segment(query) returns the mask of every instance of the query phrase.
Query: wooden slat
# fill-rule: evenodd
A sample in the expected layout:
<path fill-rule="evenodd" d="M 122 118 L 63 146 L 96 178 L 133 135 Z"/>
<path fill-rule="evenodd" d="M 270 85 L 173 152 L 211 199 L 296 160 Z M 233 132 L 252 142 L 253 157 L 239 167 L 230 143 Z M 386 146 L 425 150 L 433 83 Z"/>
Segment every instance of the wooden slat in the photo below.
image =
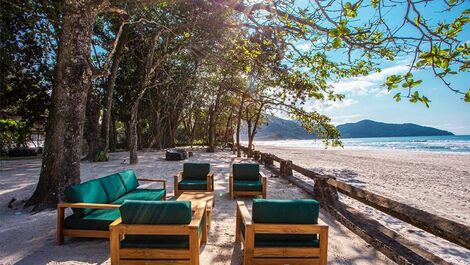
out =
<path fill-rule="evenodd" d="M 278 234 L 318 234 L 322 230 L 324 226 L 320 225 L 290 224 L 256 224 L 255 222 L 254 227 L 255 234 L 264 234 L 262 233 L 271 234 L 275 233 Z"/>
<path fill-rule="evenodd" d="M 73 237 L 77 237 L 96 238 L 109 238 L 109 231 L 93 230 L 88 230 L 68 229 L 64 229 L 63 231 L 63 235 L 66 236 Z"/>
<path fill-rule="evenodd" d="M 345 183 L 330 179 L 327 183 L 337 188 L 338 191 L 361 202 L 377 209 L 389 215 L 411 224 L 417 227 L 442 238 L 466 248 L 470 250 L 470 227 L 430 213 L 424 211 L 408 205 L 395 201 L 373 193 L 350 185 Z"/>
<path fill-rule="evenodd" d="M 166 182 L 166 180 L 164 179 L 157 179 L 141 178 L 136 179 L 139 181 L 157 182 Z"/>
<path fill-rule="evenodd" d="M 292 166 L 292 168 L 293 170 L 298 172 L 305 176 L 314 179 L 318 179 L 316 178 L 323 179 L 328 179 L 333 178 L 335 177 L 319 174 L 310 170 L 304 168 L 300 166 L 293 163 Z"/>
<path fill-rule="evenodd" d="M 119 224 L 119 229 L 122 234 L 137 235 L 189 235 L 189 229 L 188 225 L 182 224 L 184 225 L 153 225 L 125 224 Z"/>
<path fill-rule="evenodd" d="M 58 207 L 66 208 L 70 207 L 71 208 L 83 208 L 102 209 L 119 209 L 120 205 L 118 204 L 108 204 L 88 203 L 72 203 L 62 202 L 58 204 Z"/>
<path fill-rule="evenodd" d="M 254 258 L 252 265 L 283 265 L 287 264 L 294 265 L 319 265 L 319 259 L 317 258 L 293 259 L 295 258 L 277 259 L 279 258 L 256 258 L 255 260 Z"/>
<path fill-rule="evenodd" d="M 275 258 L 275 257 L 279 258 L 283 257 L 288 258 L 296 258 L 315 257 L 319 257 L 320 253 L 320 248 L 308 247 L 291 247 L 287 248 L 277 247 L 254 247 L 254 257 L 268 257 Z"/>
<path fill-rule="evenodd" d="M 190 261 L 188 260 L 120 260 L 119 265 L 190 265 Z"/>
<path fill-rule="evenodd" d="M 177 259 L 175 260 L 182 259 L 189 259 L 189 249 L 167 249 L 145 248 L 121 248 L 119 252 L 120 259 Z"/>

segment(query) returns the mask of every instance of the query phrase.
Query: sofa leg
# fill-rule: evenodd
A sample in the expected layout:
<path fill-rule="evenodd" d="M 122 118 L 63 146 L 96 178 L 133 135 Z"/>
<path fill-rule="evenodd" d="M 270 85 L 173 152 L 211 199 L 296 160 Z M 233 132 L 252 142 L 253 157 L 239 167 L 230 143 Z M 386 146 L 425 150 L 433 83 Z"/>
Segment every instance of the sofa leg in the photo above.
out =
<path fill-rule="evenodd" d="M 57 245 L 62 245 L 64 242 L 63 228 L 64 210 L 66 210 L 62 207 L 59 207 L 58 205 L 57 212 L 57 232 L 56 237 L 57 235 L 56 241 Z"/>

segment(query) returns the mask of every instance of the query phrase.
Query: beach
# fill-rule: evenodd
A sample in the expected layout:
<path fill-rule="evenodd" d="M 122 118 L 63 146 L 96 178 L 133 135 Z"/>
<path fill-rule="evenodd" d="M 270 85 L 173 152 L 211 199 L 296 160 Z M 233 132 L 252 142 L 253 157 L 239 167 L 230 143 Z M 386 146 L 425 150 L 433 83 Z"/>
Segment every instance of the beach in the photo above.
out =
<path fill-rule="evenodd" d="M 371 150 L 332 148 L 327 149 L 315 147 L 284 147 L 274 146 L 258 142 L 255 148 L 263 152 L 275 154 L 281 158 L 290 160 L 301 166 L 322 174 L 335 176 L 339 180 L 389 198 L 466 225 L 470 227 L 470 153 L 431 152 L 394 150 Z M 425 249 L 455 264 L 467 264 L 470 259 L 470 251 L 441 239 L 360 203 L 345 196 L 341 196 L 341 200 L 377 219 L 381 223 L 416 243 Z M 312 180 L 302 178 L 307 182 Z M 301 178 L 300 174 L 294 174 Z"/>
<path fill-rule="evenodd" d="M 18 203 L 13 203 L 13 208 L 7 208 L 7 204 L 13 197 L 19 200 L 26 199 L 34 190 L 40 169 L 41 160 L 19 160 L 17 161 L 1 161 L 0 182 L 1 191 L 0 196 L 0 264 L 109 264 L 109 244 L 107 240 L 99 239 L 65 238 L 65 245 L 55 246 L 56 210 L 47 210 L 34 214 L 22 209 Z M 196 152 L 192 158 L 184 161 L 172 162 L 164 160 L 164 152 L 139 153 L 139 164 L 132 166 L 127 165 L 128 153 L 112 153 L 108 162 L 94 163 L 82 162 L 81 167 L 82 181 L 99 177 L 129 168 L 134 168 L 139 177 L 150 178 L 164 178 L 168 180 L 167 186 L 169 200 L 173 194 L 173 175 L 182 168 L 183 162 L 210 162 L 215 176 L 215 195 L 216 205 L 212 213 L 212 226 L 209 232 L 208 242 L 201 250 L 201 264 L 230 264 L 237 265 L 242 263 L 242 253 L 240 244 L 235 242 L 235 220 L 236 200 L 230 200 L 228 194 L 228 177 L 232 163 L 249 160 L 234 157 L 233 153 L 225 152 L 210 153 Z M 321 212 L 320 218 L 330 226 L 329 235 L 328 260 L 330 264 L 394 264 L 389 259 L 326 214 Z M 293 198 L 311 198 L 311 196 L 284 180 L 277 178 L 268 178 L 268 198 L 288 199 Z M 251 210 L 252 198 L 240 198 Z M 270 172 L 262 168 L 263 172 L 269 177 Z"/>
<path fill-rule="evenodd" d="M 419 154 L 404 152 L 328 150 L 317 150 L 309 148 L 282 148 L 257 145 L 257 149 L 272 153 L 316 171 L 337 176 L 344 181 L 433 213 L 441 214 L 445 217 L 468 225 L 470 218 L 469 186 L 470 156 L 441 154 Z M 1 161 L 0 176 L 0 264 L 109 264 L 109 243 L 105 240 L 100 239 L 66 238 L 64 246 L 55 246 L 56 210 L 47 210 L 34 214 L 22 209 L 19 201 L 26 199 L 34 190 L 40 170 L 41 160 L 18 160 L 16 161 Z M 183 162 L 210 162 L 215 176 L 215 190 L 216 204 L 212 214 L 212 227 L 209 233 L 208 243 L 201 248 L 201 264 L 242 264 L 242 252 L 240 244 L 235 242 L 235 210 L 236 200 L 228 199 L 228 180 L 231 164 L 238 162 L 251 162 L 245 158 L 237 158 L 231 153 L 226 151 L 213 153 L 195 152 L 193 157 L 184 161 L 172 162 L 164 160 L 164 152 L 139 152 L 139 164 L 132 166 L 128 165 L 128 153 L 112 153 L 108 162 L 94 163 L 82 162 L 81 169 L 82 181 L 97 178 L 133 167 L 139 177 L 150 178 L 166 178 L 169 200 L 173 195 L 173 175 L 182 168 Z M 328 264 L 394 264 L 393 262 L 332 218 L 326 213 L 322 212 L 319 218 L 329 225 Z M 284 179 L 271 177 L 271 173 L 262 166 L 262 170 L 268 177 L 268 198 L 287 199 L 312 197 Z M 420 238 L 425 242 L 432 236 L 364 206 L 350 202 L 353 206 L 367 212 L 382 223 L 413 239 Z M 465 264 L 470 258 L 470 252 L 442 240 L 431 241 L 426 247 L 438 255 L 455 264 Z M 251 198 L 238 198 L 244 201 L 251 210 Z M 7 204 L 12 198 L 16 198 L 12 208 L 7 208 Z M 150 184 L 150 187 L 158 187 L 158 184 Z"/>

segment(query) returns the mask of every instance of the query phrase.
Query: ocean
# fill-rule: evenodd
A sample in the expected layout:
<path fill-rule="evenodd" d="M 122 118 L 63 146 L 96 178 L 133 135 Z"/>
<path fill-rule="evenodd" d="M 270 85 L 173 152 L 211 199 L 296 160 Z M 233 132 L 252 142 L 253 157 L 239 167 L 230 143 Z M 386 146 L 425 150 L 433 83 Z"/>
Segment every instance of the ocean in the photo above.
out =
<path fill-rule="evenodd" d="M 470 153 L 470 135 L 457 135 L 455 136 L 428 136 L 406 137 L 389 137 L 367 138 L 350 138 L 342 139 L 344 149 L 370 149 L 375 150 L 379 149 L 419 151 L 437 152 Z M 256 137 L 254 145 L 267 146 L 292 147 L 309 147 L 324 148 L 324 143 L 320 140 L 288 140 L 266 141 L 256 141 Z"/>

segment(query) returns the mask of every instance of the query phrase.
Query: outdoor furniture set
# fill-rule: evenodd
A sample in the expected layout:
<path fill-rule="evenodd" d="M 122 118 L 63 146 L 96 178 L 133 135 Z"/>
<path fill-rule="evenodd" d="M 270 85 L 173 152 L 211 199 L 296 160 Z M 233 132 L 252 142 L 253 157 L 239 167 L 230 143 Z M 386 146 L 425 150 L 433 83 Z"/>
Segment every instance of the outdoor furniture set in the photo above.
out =
<path fill-rule="evenodd" d="M 209 164 L 197 163 L 185 163 L 182 172 L 178 172 L 174 177 L 175 200 L 166 201 L 166 180 L 136 178 L 134 170 L 128 170 L 72 186 L 66 189 L 64 193 L 66 202 L 58 203 L 57 234 L 57 244 L 63 244 L 65 236 L 74 237 L 110 238 L 110 248 L 111 264 L 198 264 L 201 244 L 207 242 L 207 233 L 211 226 L 211 217 L 212 209 L 215 205 L 214 194 L 214 177 Z M 264 199 L 254 199 L 252 216 L 243 202 L 237 202 L 236 213 L 236 241 L 241 242 L 244 248 L 243 264 L 317 264 L 326 265 L 328 232 L 328 226 L 319 220 L 319 203 L 314 200 L 266 200 L 266 177 L 261 173 L 257 164 L 234 164 L 229 179 L 229 196 L 261 195 Z M 139 189 L 140 181 L 161 182 L 163 187 L 159 189 Z M 72 208 L 73 214 L 65 218 L 65 208 Z"/>

